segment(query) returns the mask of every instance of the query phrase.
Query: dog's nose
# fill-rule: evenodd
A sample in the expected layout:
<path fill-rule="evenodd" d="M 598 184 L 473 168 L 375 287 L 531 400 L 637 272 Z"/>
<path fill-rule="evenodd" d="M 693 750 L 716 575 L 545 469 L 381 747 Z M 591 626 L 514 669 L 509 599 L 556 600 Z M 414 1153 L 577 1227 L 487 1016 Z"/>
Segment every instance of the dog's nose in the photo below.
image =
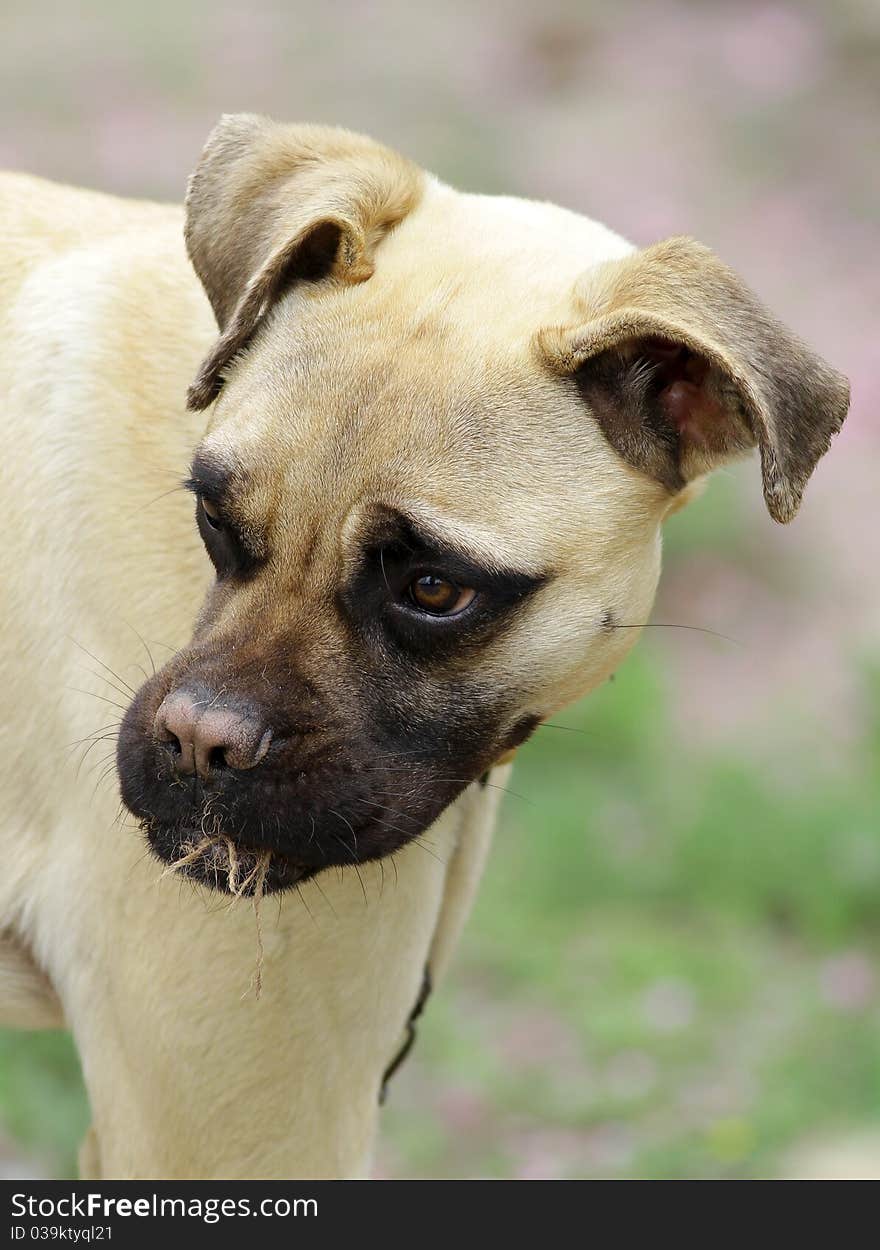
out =
<path fill-rule="evenodd" d="M 185 690 L 176 690 L 167 695 L 157 711 L 154 728 L 156 739 L 167 744 L 174 757 L 176 771 L 206 777 L 225 768 L 248 769 L 255 767 L 268 751 L 272 734 L 254 713 L 241 709 L 218 706 L 216 696 L 199 697 Z"/>

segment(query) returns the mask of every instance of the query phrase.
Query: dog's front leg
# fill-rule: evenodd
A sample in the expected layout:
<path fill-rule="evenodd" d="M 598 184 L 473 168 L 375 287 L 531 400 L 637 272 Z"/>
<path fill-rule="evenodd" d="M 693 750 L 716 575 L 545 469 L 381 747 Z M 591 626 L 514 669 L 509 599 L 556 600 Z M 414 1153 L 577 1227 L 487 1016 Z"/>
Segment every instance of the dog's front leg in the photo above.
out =
<path fill-rule="evenodd" d="M 102 1178 L 100 1159 L 100 1154 L 97 1136 L 94 1126 L 90 1126 L 83 1139 L 78 1152 L 78 1163 L 79 1179 L 84 1180 L 98 1180 Z"/>

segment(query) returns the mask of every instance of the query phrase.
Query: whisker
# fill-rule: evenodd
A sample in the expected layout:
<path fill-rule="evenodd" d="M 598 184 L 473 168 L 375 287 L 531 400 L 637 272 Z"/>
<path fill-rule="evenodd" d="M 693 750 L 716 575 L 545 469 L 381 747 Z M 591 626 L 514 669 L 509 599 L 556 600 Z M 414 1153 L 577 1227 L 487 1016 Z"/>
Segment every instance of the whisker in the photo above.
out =
<path fill-rule="evenodd" d="M 112 700 L 95 692 L 73 687 L 66 686 L 64 689 L 98 699 L 107 703 L 111 706 L 116 707 L 124 713 L 128 711 L 127 706 L 119 704 Z"/>
<path fill-rule="evenodd" d="M 130 879 L 132 875 L 139 867 L 145 859 L 152 856 L 152 852 L 148 844 L 143 847 L 143 849 L 140 854 L 131 864 L 125 878 Z"/>
<path fill-rule="evenodd" d="M 169 496 L 187 489 L 181 481 L 174 487 L 156 496 L 145 503 L 133 509 L 124 515 L 127 518 L 134 516 L 152 506 L 156 503 Z"/>
<path fill-rule="evenodd" d="M 91 797 L 93 800 L 100 786 L 113 772 L 115 768 L 115 761 L 110 763 L 100 775 L 97 780 L 93 789 Z"/>
<path fill-rule="evenodd" d="M 84 665 L 77 665 L 81 670 L 86 672 L 109 685 L 124 698 L 129 699 L 134 693 L 130 687 L 120 685 L 105 675 L 90 668 Z"/>
<path fill-rule="evenodd" d="M 415 817 L 410 816 L 406 813 L 402 812 L 397 809 L 390 808 L 372 800 L 356 798 L 355 801 L 376 807 L 390 814 L 419 823 Z"/>
<path fill-rule="evenodd" d="M 643 624 L 615 623 L 608 627 L 609 632 L 618 629 L 638 629 L 657 628 L 686 630 L 703 633 L 731 643 L 738 646 L 743 646 L 741 641 L 709 628 L 684 624 L 674 623 L 650 622 Z"/>
<path fill-rule="evenodd" d="M 354 849 L 354 854 L 355 862 L 358 862 L 357 857 L 357 852 L 358 848 L 356 832 L 350 822 L 340 813 L 332 809 L 327 809 L 348 827 L 352 834 Z"/>
<path fill-rule="evenodd" d="M 440 863 L 447 867 L 448 861 L 444 859 L 433 849 L 431 844 L 425 840 L 423 836 L 413 836 L 412 832 L 401 829 L 397 826 L 378 818 L 374 818 L 376 824 L 382 827 L 387 828 L 400 834 L 407 838 L 407 845 L 413 844 L 417 845 Z M 380 864 L 384 861 L 380 860 Z"/>
<path fill-rule="evenodd" d="M 124 680 L 119 674 L 115 672 L 112 668 L 69 635 L 65 636 L 80 650 L 124 685 L 133 696 L 136 692 Z"/>
<path fill-rule="evenodd" d="M 75 771 L 75 779 L 79 778 L 81 770 L 84 765 L 88 755 L 98 743 L 107 739 L 103 737 L 95 740 L 90 745 L 83 754 Z M 106 755 L 99 760 L 96 765 L 89 769 L 85 776 L 91 775 L 95 768 L 103 765 L 111 758 L 115 758 L 115 749 L 108 755 Z"/>
<path fill-rule="evenodd" d="M 399 833 L 408 839 L 412 840 L 414 835 L 412 831 L 406 831 L 387 821 L 374 817 L 373 819 L 377 825 L 387 828 Z M 355 800 L 362 802 L 368 802 L 365 800 Z"/>
<path fill-rule="evenodd" d="M 153 645 L 161 647 L 173 654 L 179 649 L 158 640 L 152 639 L 148 641 Z"/>
<path fill-rule="evenodd" d="M 352 826 L 342 815 L 332 809 L 328 809 L 334 815 L 345 823 L 351 831 L 354 839 L 355 852 L 343 841 L 343 839 L 331 831 L 332 836 L 346 851 L 350 856 L 361 886 L 365 904 L 368 905 L 368 901 L 365 884 L 359 867 L 359 863 L 356 852 L 357 846 L 357 842 L 356 835 Z"/>
<path fill-rule="evenodd" d="M 321 895 L 334 917 L 334 918 L 338 920 L 338 916 L 332 903 L 321 886 L 317 876 L 313 876 L 309 881 L 314 885 Z"/>
<path fill-rule="evenodd" d="M 391 593 L 392 589 L 388 580 L 384 563 L 384 550 L 381 546 L 379 550 L 381 572 L 386 589 Z"/>
<path fill-rule="evenodd" d="M 481 783 L 483 786 L 501 791 L 534 806 L 534 801 L 518 792 L 513 791 L 507 787 L 501 786 L 487 781 Z M 408 769 L 404 768 L 396 769 L 376 768 L 378 769 L 362 769 L 360 775 L 373 775 L 377 774 L 394 775 L 401 773 L 409 773 Z M 476 784 L 479 779 L 441 776 L 431 778 L 437 782 L 460 783 L 464 785 Z M 407 795 L 397 794 L 387 791 L 388 797 L 392 797 L 405 799 Z"/>
<path fill-rule="evenodd" d="M 417 846 L 428 854 L 444 867 L 449 863 L 434 851 L 417 836 L 408 844 Z"/>
<path fill-rule="evenodd" d="M 295 888 L 304 907 L 311 919 L 313 924 L 317 925 L 316 919 L 307 902 L 302 891 L 300 883 L 296 881 Z"/>
<path fill-rule="evenodd" d="M 79 747 L 90 741 L 108 740 L 117 737 L 117 733 L 120 722 L 116 722 L 97 728 L 91 733 L 84 736 L 80 739 L 66 744 L 62 747 L 62 751 L 69 756 Z"/>

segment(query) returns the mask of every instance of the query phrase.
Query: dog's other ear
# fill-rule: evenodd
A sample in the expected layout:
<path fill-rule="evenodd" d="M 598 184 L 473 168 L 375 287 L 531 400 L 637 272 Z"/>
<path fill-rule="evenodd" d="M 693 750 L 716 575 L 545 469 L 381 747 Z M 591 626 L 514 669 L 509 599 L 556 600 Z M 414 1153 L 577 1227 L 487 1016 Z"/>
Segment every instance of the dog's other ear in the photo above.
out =
<path fill-rule="evenodd" d="M 188 406 L 198 410 L 210 404 L 221 388 L 224 369 L 249 340 L 277 297 L 294 281 L 331 279 L 355 284 L 372 276 L 372 253 L 380 238 L 411 210 L 420 196 L 423 174 L 401 156 L 358 134 L 330 127 L 278 124 L 250 113 L 224 116 L 210 135 L 187 191 L 185 237 L 189 256 L 215 312 L 221 335 L 188 392 Z"/>
<path fill-rule="evenodd" d="M 849 383 L 771 316 L 753 292 L 708 249 L 688 238 L 674 238 L 593 270 L 575 288 L 586 318 L 576 327 L 544 329 L 538 336 L 538 348 L 555 369 L 572 377 L 611 444 L 629 464 L 652 475 L 675 494 L 701 474 L 757 445 L 760 451 L 765 501 L 774 520 L 788 523 L 797 512 L 806 482 L 847 414 Z"/>

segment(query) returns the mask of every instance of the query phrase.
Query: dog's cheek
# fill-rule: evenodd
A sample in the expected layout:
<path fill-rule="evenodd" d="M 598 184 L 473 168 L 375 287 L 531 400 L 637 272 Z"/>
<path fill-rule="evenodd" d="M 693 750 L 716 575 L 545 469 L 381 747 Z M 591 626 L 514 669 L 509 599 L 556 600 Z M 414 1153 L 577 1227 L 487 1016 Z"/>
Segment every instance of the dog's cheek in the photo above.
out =
<path fill-rule="evenodd" d="M 393 777 L 395 766 L 418 765 L 427 788 L 436 792 L 436 799 L 426 794 L 426 806 L 446 805 L 469 782 L 476 779 L 506 753 L 521 745 L 539 723 L 539 717 L 519 714 L 520 698 L 517 692 L 500 692 L 466 672 L 424 674 L 410 670 L 405 679 L 373 683 L 370 716 L 379 753 L 386 766 L 389 777 Z"/>

